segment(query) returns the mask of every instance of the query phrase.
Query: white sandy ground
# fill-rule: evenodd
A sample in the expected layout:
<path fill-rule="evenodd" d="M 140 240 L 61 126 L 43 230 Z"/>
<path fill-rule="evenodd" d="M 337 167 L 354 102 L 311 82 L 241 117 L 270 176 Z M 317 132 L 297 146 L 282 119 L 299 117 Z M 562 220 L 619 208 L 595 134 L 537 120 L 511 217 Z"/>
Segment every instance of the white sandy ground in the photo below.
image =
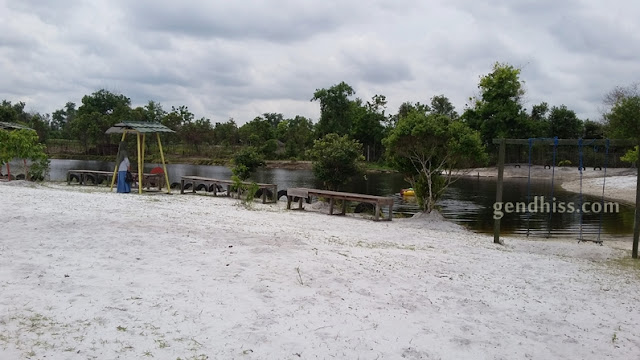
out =
<path fill-rule="evenodd" d="M 253 204 L 253 210 L 245 209 L 238 200 L 200 195 L 146 195 L 108 193 L 106 188 L 70 186 L 48 183 L 41 185 L 17 181 L 0 183 L 0 359 L 407 359 L 640 359 L 640 268 L 629 263 L 631 240 L 598 245 L 567 241 L 540 241 L 506 238 L 506 246 L 494 245 L 491 237 L 474 234 L 434 216 L 379 222 L 353 217 L 329 216 L 318 211 L 286 211 L 283 203 L 272 205 Z"/>
<path fill-rule="evenodd" d="M 582 184 L 582 189 L 583 193 L 599 197 L 602 196 L 603 186 L 604 181 L 604 196 L 608 199 L 627 203 L 635 205 L 637 178 L 634 174 L 629 176 L 618 176 L 583 179 Z M 580 179 L 562 183 L 562 188 L 569 191 L 578 192 L 580 191 Z"/>
<path fill-rule="evenodd" d="M 601 198 L 603 189 L 603 180 L 605 183 L 605 198 L 610 200 L 622 202 L 635 205 L 636 193 L 637 169 L 629 168 L 608 168 L 606 174 L 601 170 L 595 170 L 592 168 L 588 168 L 582 172 L 582 193 Z M 527 164 L 521 164 L 521 168 L 517 168 L 512 164 L 504 166 L 504 178 L 527 178 L 529 175 L 533 179 L 539 180 L 544 179 L 551 180 L 552 176 L 555 182 L 567 191 L 580 192 L 580 173 L 576 167 L 556 167 L 554 170 L 550 169 L 546 169 L 542 166 L 532 166 L 530 174 Z M 469 169 L 464 171 L 465 176 L 493 177 L 497 177 L 497 167 L 491 167 L 489 168 L 483 168 Z"/>

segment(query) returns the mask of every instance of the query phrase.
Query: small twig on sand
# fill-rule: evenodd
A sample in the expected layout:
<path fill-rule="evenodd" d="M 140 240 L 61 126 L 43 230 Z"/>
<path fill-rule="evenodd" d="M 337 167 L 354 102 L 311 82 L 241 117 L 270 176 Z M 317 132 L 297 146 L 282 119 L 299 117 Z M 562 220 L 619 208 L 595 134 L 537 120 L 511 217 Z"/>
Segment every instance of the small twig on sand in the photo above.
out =
<path fill-rule="evenodd" d="M 298 280 L 300 284 L 300 285 L 304 285 L 303 281 L 301 276 L 300 267 L 296 267 L 296 269 L 298 276 Z"/>

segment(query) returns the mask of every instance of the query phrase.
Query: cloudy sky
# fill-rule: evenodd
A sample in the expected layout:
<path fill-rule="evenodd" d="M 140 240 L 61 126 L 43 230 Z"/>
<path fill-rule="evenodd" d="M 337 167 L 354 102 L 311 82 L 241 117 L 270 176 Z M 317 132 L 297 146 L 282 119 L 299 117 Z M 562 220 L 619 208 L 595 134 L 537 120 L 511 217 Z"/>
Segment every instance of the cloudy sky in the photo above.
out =
<path fill-rule="evenodd" d="M 82 96 L 103 88 L 129 96 L 134 106 L 146 104 L 148 100 L 159 101 L 167 111 L 173 106 L 187 105 L 197 118 L 206 117 L 217 123 L 233 117 L 240 125 L 265 112 L 281 112 L 288 118 L 298 114 L 318 120 L 319 104 L 310 100 L 315 90 L 345 81 L 355 89 L 357 97 L 368 99 L 377 93 L 387 96 L 389 112 L 395 112 L 402 101 L 426 102 L 434 95 L 445 94 L 461 113 L 470 96 L 476 95 L 479 77 L 490 72 L 493 62 L 506 62 L 522 69 L 527 107 L 545 101 L 552 105 L 565 104 L 582 118 L 600 119 L 603 95 L 614 87 L 640 81 L 640 2 L 633 0 L 545 0 L 339 1 L 273 0 L 269 1 L 63 0 L 0 0 L 0 99 L 27 102 L 27 110 L 49 114 L 69 101 L 80 104 Z"/>

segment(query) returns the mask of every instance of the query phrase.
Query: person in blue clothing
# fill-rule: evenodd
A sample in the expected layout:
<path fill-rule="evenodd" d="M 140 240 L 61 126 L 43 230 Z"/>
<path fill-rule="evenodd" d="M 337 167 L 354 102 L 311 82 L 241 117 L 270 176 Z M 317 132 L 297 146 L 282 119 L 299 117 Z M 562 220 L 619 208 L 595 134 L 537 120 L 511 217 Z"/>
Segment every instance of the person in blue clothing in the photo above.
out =
<path fill-rule="evenodd" d="M 121 142 L 119 148 L 118 155 L 116 161 L 118 165 L 117 190 L 118 193 L 130 193 L 131 189 L 131 184 L 126 181 L 126 177 L 127 171 L 130 171 L 130 162 L 128 158 L 128 154 L 125 148 L 124 142 Z"/>

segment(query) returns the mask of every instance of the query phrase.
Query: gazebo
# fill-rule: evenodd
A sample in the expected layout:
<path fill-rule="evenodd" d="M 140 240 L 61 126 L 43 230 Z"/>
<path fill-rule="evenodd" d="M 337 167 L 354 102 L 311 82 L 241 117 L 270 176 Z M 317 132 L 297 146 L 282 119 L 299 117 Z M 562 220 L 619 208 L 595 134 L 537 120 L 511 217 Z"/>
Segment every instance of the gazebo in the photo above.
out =
<path fill-rule="evenodd" d="M 0 129 L 5 130 L 17 130 L 22 129 L 31 130 L 35 131 L 35 130 L 26 126 L 14 123 L 6 122 L 0 122 Z"/>
<path fill-rule="evenodd" d="M 132 133 L 137 135 L 137 145 L 138 185 L 138 192 L 142 194 L 142 188 L 144 161 L 146 134 L 156 134 L 159 149 L 167 188 L 167 193 L 171 193 L 167 171 L 160 137 L 160 133 L 174 133 L 174 131 L 163 125 L 158 123 L 144 122 L 135 122 L 132 121 L 128 122 L 117 123 L 106 131 L 106 134 L 111 134 L 122 133 L 122 137 L 121 141 L 125 140 L 127 133 Z M 111 190 L 113 188 L 119 164 L 115 164 L 114 171 L 111 183 Z"/>

